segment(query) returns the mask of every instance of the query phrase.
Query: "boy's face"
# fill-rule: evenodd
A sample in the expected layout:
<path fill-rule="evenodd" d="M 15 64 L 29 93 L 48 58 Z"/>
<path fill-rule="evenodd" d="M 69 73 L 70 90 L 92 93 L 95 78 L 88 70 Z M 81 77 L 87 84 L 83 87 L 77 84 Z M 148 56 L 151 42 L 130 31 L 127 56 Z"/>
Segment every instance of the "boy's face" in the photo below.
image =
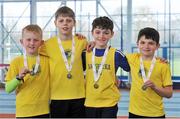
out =
<path fill-rule="evenodd" d="M 37 33 L 25 30 L 23 33 L 23 36 L 21 40 L 20 41 L 23 47 L 25 48 L 27 55 L 37 55 L 38 53 L 38 49 L 41 45 L 43 42 L 42 38 L 41 38 L 40 34 L 37 34 Z"/>
<path fill-rule="evenodd" d="M 65 35 L 71 35 L 72 33 L 73 28 L 75 25 L 75 20 L 74 22 L 73 18 L 66 16 L 68 17 L 60 16 L 55 20 L 55 25 L 58 29 L 60 34 Z"/>
<path fill-rule="evenodd" d="M 107 45 L 109 40 L 113 37 L 114 32 L 113 32 L 109 29 L 104 29 L 96 27 L 92 32 L 92 35 L 95 41 L 96 47 L 99 48 L 106 48 Z"/>
<path fill-rule="evenodd" d="M 145 36 L 144 36 L 140 37 L 140 38 L 137 44 L 137 45 L 139 49 L 141 54 L 146 57 L 153 57 L 155 53 L 155 51 L 159 48 L 160 44 L 158 44 L 154 41 L 151 39 L 146 39 Z"/>

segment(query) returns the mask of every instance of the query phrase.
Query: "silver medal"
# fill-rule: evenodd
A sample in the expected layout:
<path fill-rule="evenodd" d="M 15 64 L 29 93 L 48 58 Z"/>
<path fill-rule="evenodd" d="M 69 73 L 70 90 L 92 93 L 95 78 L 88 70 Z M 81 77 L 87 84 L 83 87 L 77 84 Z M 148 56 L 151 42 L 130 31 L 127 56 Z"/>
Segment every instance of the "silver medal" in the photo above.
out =
<path fill-rule="evenodd" d="M 40 73 L 40 68 L 39 67 L 41 66 L 38 65 L 34 67 L 33 68 L 31 72 L 30 70 L 30 75 L 33 76 L 37 74 L 39 71 Z"/>
<path fill-rule="evenodd" d="M 66 68 L 68 72 L 71 72 L 73 63 L 74 63 L 75 49 L 75 41 L 73 37 L 72 39 L 72 52 L 71 56 L 70 63 L 68 63 L 68 59 L 67 59 L 63 46 L 62 48 L 62 44 L 59 36 L 58 40 L 59 48 L 61 52 L 62 57 L 64 61 Z M 72 74 L 70 73 L 68 73 L 67 76 L 68 79 L 71 79 L 72 78 Z"/>
<path fill-rule="evenodd" d="M 69 79 L 73 78 L 72 77 L 72 76 L 69 72 L 67 75 L 68 80 Z"/>

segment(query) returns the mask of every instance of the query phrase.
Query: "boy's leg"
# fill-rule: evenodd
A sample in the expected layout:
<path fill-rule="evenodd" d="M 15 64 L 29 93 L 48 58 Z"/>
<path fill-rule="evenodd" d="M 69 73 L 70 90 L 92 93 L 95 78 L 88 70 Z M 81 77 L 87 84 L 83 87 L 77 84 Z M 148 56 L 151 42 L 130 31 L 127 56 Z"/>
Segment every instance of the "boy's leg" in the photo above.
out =
<path fill-rule="evenodd" d="M 69 118 L 81 118 L 85 117 L 85 105 L 84 107 L 85 98 L 80 98 L 82 99 L 74 99 L 70 100 L 69 110 L 68 113 L 69 111 L 68 115 L 69 113 Z"/>
<path fill-rule="evenodd" d="M 53 118 L 64 118 L 68 116 L 69 102 L 68 100 L 51 100 L 50 109 L 50 117 Z"/>
<path fill-rule="evenodd" d="M 101 108 L 87 107 L 85 107 L 85 112 L 86 118 L 101 118 Z"/>
<path fill-rule="evenodd" d="M 117 118 L 118 106 L 116 105 L 112 107 L 108 107 L 102 108 L 101 117 L 102 118 Z"/>
<path fill-rule="evenodd" d="M 134 114 L 129 112 L 129 118 L 165 118 L 165 115 L 156 117 L 149 117 L 137 115 Z"/>

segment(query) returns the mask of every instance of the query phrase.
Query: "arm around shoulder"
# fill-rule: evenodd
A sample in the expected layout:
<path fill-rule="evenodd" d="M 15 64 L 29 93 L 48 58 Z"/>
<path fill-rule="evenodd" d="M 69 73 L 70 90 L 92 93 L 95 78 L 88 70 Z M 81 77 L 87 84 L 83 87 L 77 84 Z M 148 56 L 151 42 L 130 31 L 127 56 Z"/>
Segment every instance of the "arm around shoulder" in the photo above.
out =
<path fill-rule="evenodd" d="M 116 50 L 115 55 L 115 63 L 116 67 L 121 67 L 124 71 L 129 72 L 130 70 L 130 66 L 126 57 L 120 50 Z"/>

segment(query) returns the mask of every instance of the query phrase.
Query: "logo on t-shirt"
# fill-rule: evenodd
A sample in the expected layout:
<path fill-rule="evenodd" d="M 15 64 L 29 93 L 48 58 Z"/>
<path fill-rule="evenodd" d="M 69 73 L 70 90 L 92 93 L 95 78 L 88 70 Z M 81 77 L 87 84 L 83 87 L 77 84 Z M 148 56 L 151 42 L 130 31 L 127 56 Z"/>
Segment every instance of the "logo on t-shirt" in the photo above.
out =
<path fill-rule="evenodd" d="M 111 68 L 110 69 L 110 64 L 104 64 L 103 67 L 103 69 L 110 70 Z M 96 70 L 97 73 L 101 64 L 95 64 Z M 92 64 L 88 64 L 88 69 L 92 69 Z"/>
<path fill-rule="evenodd" d="M 140 68 L 139 70 L 138 75 L 141 79 L 142 77 L 142 73 Z M 145 73 L 147 77 L 147 72 L 148 72 L 146 68 L 145 69 Z"/>
<path fill-rule="evenodd" d="M 41 71 L 41 66 L 39 64 L 37 72 L 34 74 L 31 75 L 36 75 L 40 73 Z M 35 68 L 35 64 L 33 65 L 32 66 L 32 72 L 34 72 Z"/>
<path fill-rule="evenodd" d="M 65 52 L 66 58 L 69 60 L 71 57 L 72 53 L 70 49 L 67 49 Z"/>

